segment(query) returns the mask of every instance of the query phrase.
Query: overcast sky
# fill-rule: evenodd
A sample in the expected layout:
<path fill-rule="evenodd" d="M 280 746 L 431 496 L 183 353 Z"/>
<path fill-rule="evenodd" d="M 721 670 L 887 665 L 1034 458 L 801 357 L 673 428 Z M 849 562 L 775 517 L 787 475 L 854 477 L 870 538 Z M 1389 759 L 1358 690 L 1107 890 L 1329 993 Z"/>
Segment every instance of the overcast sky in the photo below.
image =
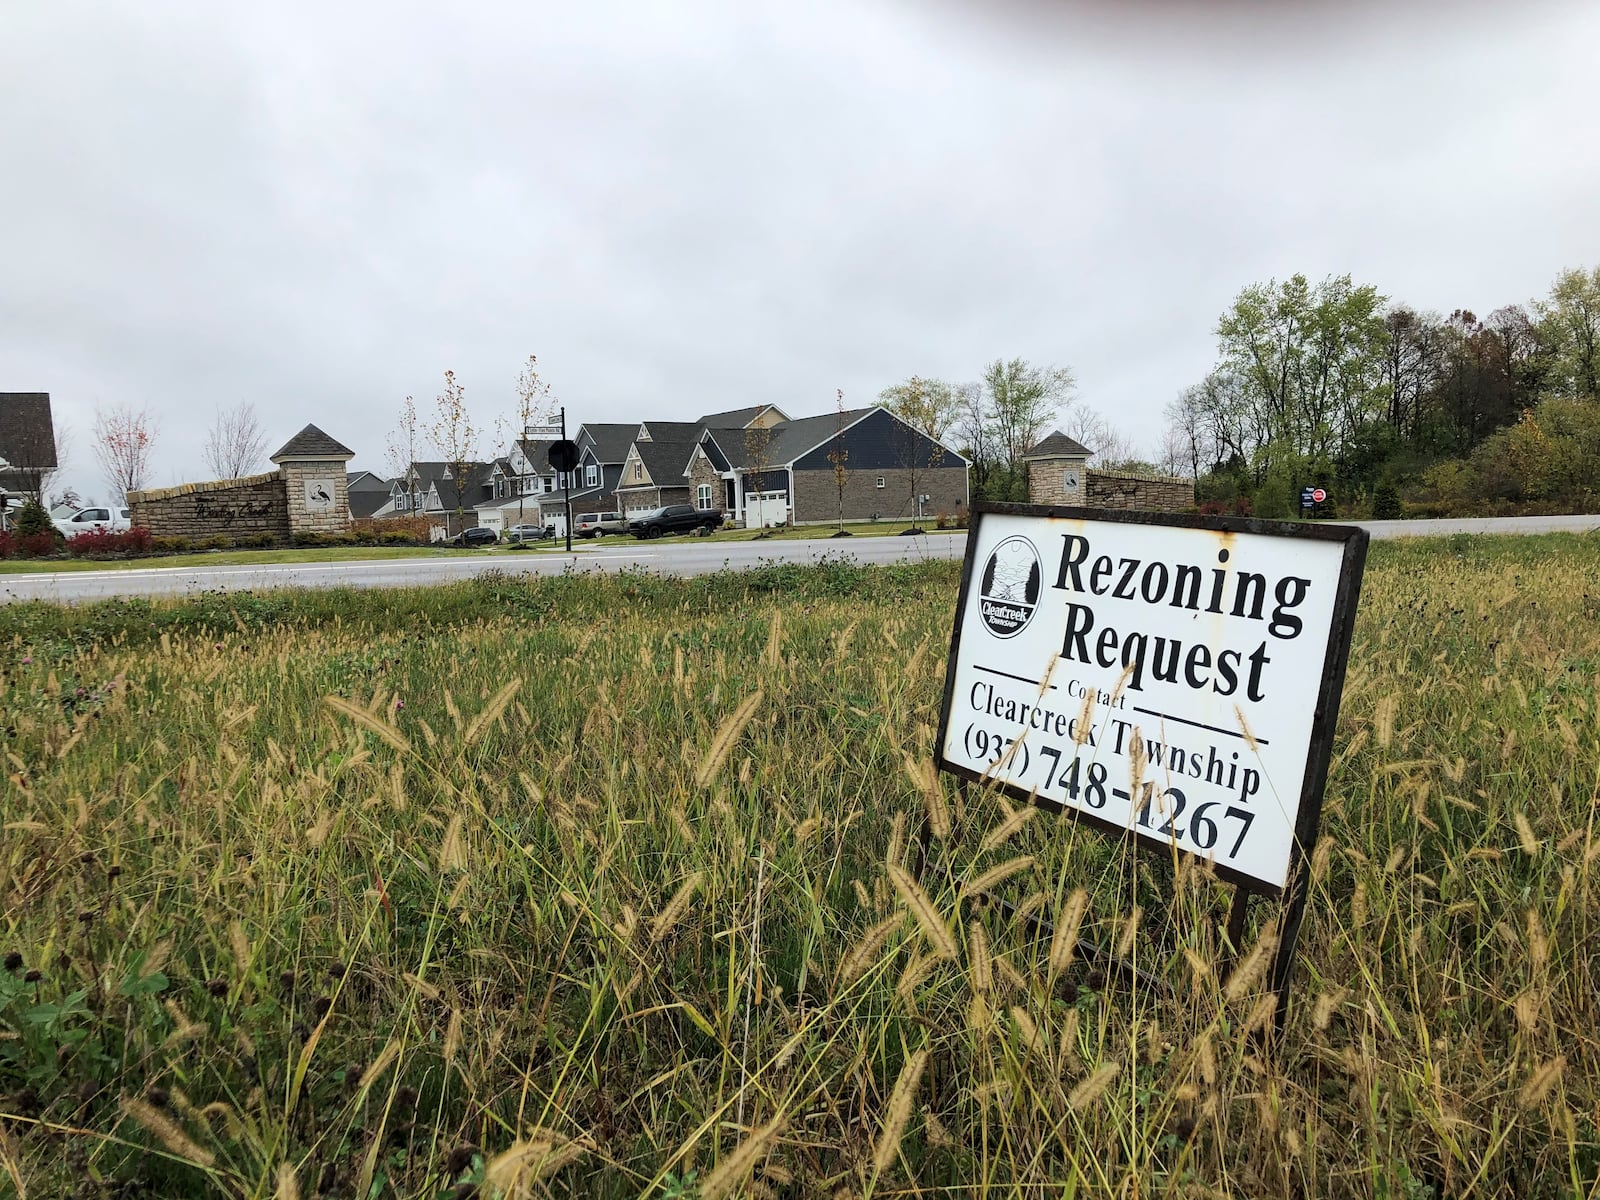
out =
<path fill-rule="evenodd" d="M 2 0 L 0 29 L 0 390 L 45 390 L 76 435 L 70 476 L 90 493 L 104 493 L 88 442 L 96 403 L 148 405 L 160 424 L 153 485 L 206 477 L 199 450 L 216 407 L 253 401 L 275 448 L 309 421 L 356 449 L 355 465 L 383 470 L 385 437 L 407 392 L 426 410 L 452 367 L 481 426 L 510 412 L 519 365 L 533 351 L 573 421 L 677 418 L 764 401 L 801 416 L 831 407 L 837 387 L 856 405 L 912 372 L 964 381 L 998 355 L 1073 367 L 1083 401 L 1150 446 L 1165 404 L 1212 365 L 1216 316 L 1244 284 L 1277 275 L 1346 273 L 1422 308 L 1487 310 L 1543 294 L 1559 268 L 1600 263 L 1600 154 L 1594 72 L 1600 49 L 1600 4 L 1337 6 L 1282 16 L 1283 4 L 1211 9 L 911 0 L 543 4 L 272 0 L 272 4 Z"/>

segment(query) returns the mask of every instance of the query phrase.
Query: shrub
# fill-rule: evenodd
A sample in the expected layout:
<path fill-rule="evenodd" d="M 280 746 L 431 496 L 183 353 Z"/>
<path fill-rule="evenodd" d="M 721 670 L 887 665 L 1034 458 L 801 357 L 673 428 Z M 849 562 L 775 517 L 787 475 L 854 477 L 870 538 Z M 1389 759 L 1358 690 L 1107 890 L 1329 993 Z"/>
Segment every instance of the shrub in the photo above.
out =
<path fill-rule="evenodd" d="M 183 536 L 158 536 L 151 539 L 151 552 L 159 554 L 173 554 L 190 552 L 193 548 L 193 543 L 190 538 Z"/>
<path fill-rule="evenodd" d="M 234 540 L 231 536 L 223 534 L 215 534 L 199 539 L 196 545 L 200 550 L 224 550 L 231 549 L 234 545 Z"/>
<path fill-rule="evenodd" d="M 24 537 L 47 533 L 54 534 L 54 529 L 47 510 L 37 497 L 30 497 L 19 511 L 16 520 L 17 533 Z"/>
<path fill-rule="evenodd" d="M 1372 515 L 1375 520 L 1388 520 L 1399 519 L 1402 515 L 1402 509 L 1399 497 L 1392 483 L 1385 481 L 1377 485 L 1373 496 Z"/>
<path fill-rule="evenodd" d="M 16 536 L 8 531 L 0 530 L 0 559 L 12 558 L 17 553 Z"/>
<path fill-rule="evenodd" d="M 278 538 L 274 535 L 267 533 L 240 535 L 233 540 L 236 548 L 261 549 L 274 547 L 278 542 Z"/>
<path fill-rule="evenodd" d="M 84 532 L 66 540 L 66 551 L 71 557 L 92 558 L 123 557 L 148 554 L 151 550 L 153 540 L 148 529 L 137 526 L 124 531 L 97 530 Z"/>
<path fill-rule="evenodd" d="M 47 557 L 56 552 L 57 535 L 52 531 L 24 535 L 19 534 L 16 539 L 18 557 L 28 558 Z"/>
<path fill-rule="evenodd" d="M 383 530 L 374 532 L 378 545 L 416 545 L 421 541 L 415 534 L 407 530 Z"/>

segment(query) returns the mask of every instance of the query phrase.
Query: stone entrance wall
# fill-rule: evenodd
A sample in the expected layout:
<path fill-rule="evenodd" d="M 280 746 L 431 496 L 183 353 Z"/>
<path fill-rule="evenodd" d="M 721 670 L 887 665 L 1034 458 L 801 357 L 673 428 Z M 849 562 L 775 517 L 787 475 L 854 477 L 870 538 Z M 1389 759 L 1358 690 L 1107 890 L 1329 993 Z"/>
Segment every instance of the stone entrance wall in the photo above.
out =
<path fill-rule="evenodd" d="M 1085 474 L 1086 506 L 1092 508 L 1155 512 L 1185 512 L 1195 508 L 1193 481 L 1161 476 L 1114 474 L 1088 469 Z"/>
<path fill-rule="evenodd" d="M 334 459 L 322 461 L 295 459 L 283 462 L 281 469 L 288 509 L 288 522 L 292 533 L 342 533 L 350 527 L 346 466 L 344 461 Z"/>
<path fill-rule="evenodd" d="M 291 533 L 289 506 L 281 474 L 277 471 L 236 479 L 180 485 L 176 487 L 129 492 L 131 523 L 148 529 L 153 536 L 166 537 L 250 536 L 267 535 L 287 542 Z M 341 469 L 340 482 L 345 480 Z"/>

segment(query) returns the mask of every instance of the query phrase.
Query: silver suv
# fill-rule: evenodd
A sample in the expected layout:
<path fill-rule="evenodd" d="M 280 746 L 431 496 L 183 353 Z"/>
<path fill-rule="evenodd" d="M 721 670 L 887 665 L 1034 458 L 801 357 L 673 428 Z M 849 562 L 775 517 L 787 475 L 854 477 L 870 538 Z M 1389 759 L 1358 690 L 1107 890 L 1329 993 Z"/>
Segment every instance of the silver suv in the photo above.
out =
<path fill-rule="evenodd" d="M 574 519 L 574 535 L 583 538 L 594 538 L 609 534 L 620 534 L 628 532 L 628 522 L 620 512 L 606 512 L 604 513 L 585 513 L 576 515 Z"/>

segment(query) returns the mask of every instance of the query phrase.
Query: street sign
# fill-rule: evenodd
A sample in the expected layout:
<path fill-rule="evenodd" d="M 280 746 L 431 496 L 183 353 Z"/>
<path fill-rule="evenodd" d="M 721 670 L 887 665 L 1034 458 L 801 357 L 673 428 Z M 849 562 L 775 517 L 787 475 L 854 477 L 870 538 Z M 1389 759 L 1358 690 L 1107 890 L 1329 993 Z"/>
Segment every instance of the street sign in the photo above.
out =
<path fill-rule="evenodd" d="M 1368 535 L 1358 528 L 1011 505 L 974 505 L 939 728 L 938 766 L 1091 825 L 1109 834 L 1209 860 L 1220 876 L 1256 893 L 1280 894 L 1314 843 Z"/>
<path fill-rule="evenodd" d="M 1316 504 L 1322 504 L 1327 498 L 1327 494 L 1325 490 L 1319 487 L 1314 489 L 1311 494 L 1312 501 Z"/>
<path fill-rule="evenodd" d="M 570 472 L 576 467 L 578 458 L 578 451 L 575 443 L 570 440 L 562 439 L 551 444 L 548 451 L 548 461 L 551 468 L 559 472 Z"/>
<path fill-rule="evenodd" d="M 524 431 L 524 437 L 528 439 L 554 439 L 562 436 L 562 427 L 558 424 L 547 424 L 537 425 L 529 424 Z"/>

